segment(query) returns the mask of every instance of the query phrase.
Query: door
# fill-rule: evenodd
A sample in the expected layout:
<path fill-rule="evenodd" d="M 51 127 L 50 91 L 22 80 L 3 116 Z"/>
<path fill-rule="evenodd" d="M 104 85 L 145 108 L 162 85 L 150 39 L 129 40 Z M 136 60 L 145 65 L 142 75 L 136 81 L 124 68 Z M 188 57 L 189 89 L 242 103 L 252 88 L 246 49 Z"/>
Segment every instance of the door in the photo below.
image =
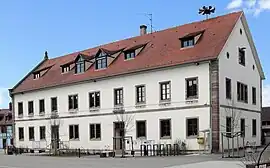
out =
<path fill-rule="evenodd" d="M 59 140 L 60 142 L 59 137 L 59 125 L 54 125 L 56 126 L 51 126 L 51 140 L 52 148 L 55 149 L 55 148 L 59 149 Z"/>
<path fill-rule="evenodd" d="M 122 138 L 124 138 L 124 122 L 115 122 L 114 125 L 114 149 L 116 150 L 120 150 L 124 148 L 125 148 L 125 144 L 126 143 L 122 142 Z"/>

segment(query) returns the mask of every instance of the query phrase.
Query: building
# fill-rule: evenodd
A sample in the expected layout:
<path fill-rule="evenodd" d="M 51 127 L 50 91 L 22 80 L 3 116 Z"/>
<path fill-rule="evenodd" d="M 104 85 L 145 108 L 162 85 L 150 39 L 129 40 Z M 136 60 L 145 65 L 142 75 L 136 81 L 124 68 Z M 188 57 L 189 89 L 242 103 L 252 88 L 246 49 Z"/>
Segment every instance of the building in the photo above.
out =
<path fill-rule="evenodd" d="M 262 143 L 265 144 L 266 144 L 270 142 L 270 107 L 264 107 L 263 106 L 261 115 L 262 133 L 262 139 L 263 137 Z"/>
<path fill-rule="evenodd" d="M 14 105 L 15 115 L 16 146 L 33 148 L 46 147 L 59 137 L 65 146 L 70 148 L 105 149 L 121 149 L 122 145 L 119 138 L 113 141 L 113 137 L 126 136 L 133 137 L 134 149 L 139 149 L 141 143 L 174 143 L 180 140 L 185 142 L 188 150 L 199 150 L 205 148 L 214 152 L 221 149 L 221 132 L 232 132 L 232 121 L 236 121 L 241 126 L 234 128 L 234 132 L 242 131 L 246 141 L 255 142 L 258 147 L 261 143 L 261 135 L 260 122 L 262 81 L 265 77 L 243 12 L 237 12 L 205 20 L 183 25 L 152 33 L 148 33 L 145 25 L 140 26 L 140 36 L 118 41 L 82 51 L 55 58 L 49 59 L 47 51 L 43 60 L 16 85 L 10 91 Z M 205 145 L 200 145 L 197 141 L 197 136 L 204 137 Z M 234 119 L 229 110 L 237 111 L 238 120 Z M 125 124 L 125 135 L 121 129 L 121 123 Z M 126 141 L 125 149 L 130 148 L 130 141 Z"/>
<path fill-rule="evenodd" d="M 12 145 L 13 143 L 13 123 L 14 123 L 12 110 L 10 104 L 10 108 L 8 109 L 0 109 L 0 149 L 5 149 L 7 145 Z"/>

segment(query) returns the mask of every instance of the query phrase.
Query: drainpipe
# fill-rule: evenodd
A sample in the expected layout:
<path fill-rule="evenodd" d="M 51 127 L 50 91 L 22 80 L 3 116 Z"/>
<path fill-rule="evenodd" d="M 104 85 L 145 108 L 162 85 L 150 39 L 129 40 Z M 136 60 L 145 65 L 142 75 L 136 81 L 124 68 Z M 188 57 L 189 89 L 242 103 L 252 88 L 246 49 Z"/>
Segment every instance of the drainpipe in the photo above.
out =
<path fill-rule="evenodd" d="M 209 148 L 210 148 L 209 150 L 211 154 L 212 152 L 212 89 L 211 80 L 212 82 L 211 74 L 212 70 L 211 72 L 211 61 L 209 61 L 209 99 L 210 109 L 210 113 L 209 117 L 210 115 L 209 130 Z"/>

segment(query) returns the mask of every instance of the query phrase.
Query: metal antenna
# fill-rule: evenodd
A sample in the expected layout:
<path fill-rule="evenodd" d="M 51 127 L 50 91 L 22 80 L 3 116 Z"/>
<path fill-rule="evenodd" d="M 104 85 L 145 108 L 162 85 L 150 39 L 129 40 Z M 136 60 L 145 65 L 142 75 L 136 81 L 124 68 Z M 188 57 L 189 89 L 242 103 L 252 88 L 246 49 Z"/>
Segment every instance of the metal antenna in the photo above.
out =
<path fill-rule="evenodd" d="M 153 14 L 151 13 L 140 13 L 143 15 L 147 16 L 150 21 L 150 29 L 152 30 L 150 30 L 152 34 L 153 32 Z"/>

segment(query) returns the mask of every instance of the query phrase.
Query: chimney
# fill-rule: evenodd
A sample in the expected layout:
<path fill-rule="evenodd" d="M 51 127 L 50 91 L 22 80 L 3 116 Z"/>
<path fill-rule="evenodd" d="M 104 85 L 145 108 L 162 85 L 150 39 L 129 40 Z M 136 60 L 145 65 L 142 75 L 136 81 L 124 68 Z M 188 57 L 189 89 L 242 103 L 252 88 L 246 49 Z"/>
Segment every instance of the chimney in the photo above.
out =
<path fill-rule="evenodd" d="M 141 25 L 140 28 L 140 35 L 144 35 L 147 34 L 147 26 L 145 25 Z"/>
<path fill-rule="evenodd" d="M 9 106 L 9 110 L 12 111 L 12 103 L 10 101 Z"/>
<path fill-rule="evenodd" d="M 45 51 L 44 58 L 44 60 L 47 60 L 48 58 L 48 53 L 49 52 Z"/>

